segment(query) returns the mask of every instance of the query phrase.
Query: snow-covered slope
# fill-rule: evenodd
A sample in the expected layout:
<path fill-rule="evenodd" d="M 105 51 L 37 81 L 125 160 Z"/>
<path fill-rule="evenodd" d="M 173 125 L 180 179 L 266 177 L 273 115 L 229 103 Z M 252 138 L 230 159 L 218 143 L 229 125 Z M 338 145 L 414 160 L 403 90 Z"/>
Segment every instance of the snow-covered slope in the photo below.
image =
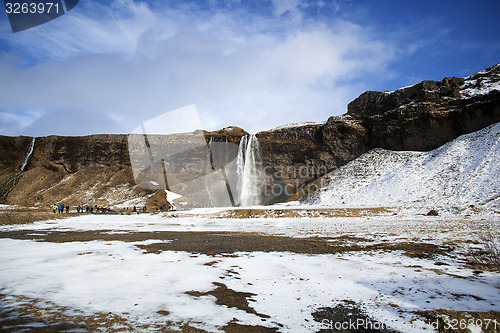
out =
<path fill-rule="evenodd" d="M 463 98 L 469 98 L 474 97 L 480 95 L 485 95 L 489 93 L 494 90 L 500 90 L 500 74 L 497 72 L 500 67 L 500 63 L 487 69 L 474 74 L 465 78 L 465 83 L 461 86 L 461 90 L 460 92 Z"/>
<path fill-rule="evenodd" d="M 399 152 L 380 149 L 373 150 L 326 176 L 321 189 L 317 194 L 309 199 L 310 203 L 332 206 L 348 205 L 365 206 L 390 206 L 405 205 L 466 207 L 470 205 L 499 205 L 500 187 L 500 122 L 479 131 L 464 135 L 432 151 L 426 152 Z"/>
<path fill-rule="evenodd" d="M 306 126 L 311 126 L 322 125 L 326 123 L 326 121 L 321 121 L 323 122 L 304 122 L 292 123 L 279 126 L 270 130 L 270 131 L 274 131 L 286 129 L 291 129 Z"/>

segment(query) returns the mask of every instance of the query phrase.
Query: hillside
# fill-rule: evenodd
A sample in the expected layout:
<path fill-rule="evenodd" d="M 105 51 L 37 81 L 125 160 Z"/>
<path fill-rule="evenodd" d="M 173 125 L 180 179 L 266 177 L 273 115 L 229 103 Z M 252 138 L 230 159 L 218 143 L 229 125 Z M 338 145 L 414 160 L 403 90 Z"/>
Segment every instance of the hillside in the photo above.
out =
<path fill-rule="evenodd" d="M 479 131 L 464 135 L 434 150 L 427 152 L 403 151 L 393 151 L 382 149 L 374 149 L 337 170 L 330 173 L 321 180 L 322 189 L 302 200 L 311 203 L 332 206 L 414 206 L 464 208 L 472 205 L 480 207 L 486 205 L 500 209 L 500 122 Z"/>

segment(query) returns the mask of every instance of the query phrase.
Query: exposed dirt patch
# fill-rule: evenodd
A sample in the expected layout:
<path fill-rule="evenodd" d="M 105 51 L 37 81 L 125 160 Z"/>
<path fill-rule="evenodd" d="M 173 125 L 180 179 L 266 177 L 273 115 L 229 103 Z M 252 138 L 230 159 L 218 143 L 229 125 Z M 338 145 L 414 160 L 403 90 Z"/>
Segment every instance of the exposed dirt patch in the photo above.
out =
<path fill-rule="evenodd" d="M 320 323 L 322 327 L 318 332 L 324 333 L 331 332 L 341 332 L 345 333 L 356 332 L 374 333 L 379 332 L 398 332 L 390 328 L 389 329 L 385 323 L 379 322 L 369 316 L 353 301 L 348 300 L 333 307 L 322 307 L 312 314 L 314 320 Z"/>
<path fill-rule="evenodd" d="M 0 232 L 0 238 L 26 239 L 60 243 L 76 241 L 91 241 L 95 240 L 135 242 L 149 240 L 170 241 L 168 242 L 161 242 L 145 245 L 138 245 L 138 247 L 149 253 L 159 253 L 163 251 L 183 251 L 210 255 L 225 254 L 231 254 L 237 252 L 288 252 L 306 254 L 331 254 L 352 251 L 404 251 L 407 256 L 421 258 L 429 258 L 449 252 L 449 248 L 427 243 L 407 242 L 390 243 L 360 244 L 352 243 L 353 239 L 359 240 L 359 238 L 351 238 L 345 235 L 334 238 L 319 237 L 297 238 L 282 236 L 263 235 L 255 233 L 231 232 L 173 232 L 169 231 L 155 232 L 144 232 L 114 233 L 109 230 L 91 231 L 69 231 L 16 230 Z"/>
<path fill-rule="evenodd" d="M 384 207 L 376 207 L 372 208 L 302 208 L 298 209 L 294 208 L 245 208 L 229 209 L 212 213 L 202 214 L 195 214 L 183 213 L 181 216 L 178 212 L 173 212 L 166 214 L 166 217 L 174 218 L 179 216 L 188 217 L 221 218 L 219 219 L 239 219 L 262 218 L 315 218 L 322 217 L 326 218 L 333 217 L 361 217 L 385 215 L 391 215 L 395 212 L 392 208 Z"/>
<path fill-rule="evenodd" d="M 10 209 L 6 210 L 0 210 L 0 225 L 25 224 L 32 223 L 38 221 L 42 221 L 62 218 L 69 217 L 72 215 L 60 214 L 54 214 L 53 212 L 46 210 L 46 211 L 34 209 Z"/>
<path fill-rule="evenodd" d="M 48 301 L 41 301 L 23 296 L 16 296 L 0 294 L 0 332 L 18 332 L 22 331 L 42 333 L 71 331 L 86 332 L 95 332 L 99 331 L 112 332 L 140 332 L 151 331 L 169 333 L 173 332 L 194 333 L 205 333 L 205 330 L 194 327 L 189 323 L 176 322 L 168 320 L 161 324 L 151 324 L 145 325 L 130 321 L 124 316 L 111 313 L 95 313 L 90 315 L 77 310 L 59 306 Z M 249 307 L 246 298 L 252 296 L 253 294 L 234 291 L 219 283 L 214 283 L 218 288 L 205 294 L 212 295 L 217 298 L 217 304 L 233 307 L 258 315 L 264 318 L 268 316 L 259 314 L 253 309 Z M 276 329 L 259 326 L 243 325 L 236 322 L 230 322 L 221 329 L 228 333 L 239 332 L 246 332 L 259 333 L 276 332 Z M 171 314 L 166 310 L 156 312 L 166 318 Z"/>
<path fill-rule="evenodd" d="M 198 297 L 210 295 L 216 297 L 216 304 L 239 309 L 251 314 L 254 314 L 260 317 L 265 318 L 270 318 L 270 316 L 263 314 L 257 313 L 253 308 L 249 306 L 248 302 L 248 298 L 256 295 L 252 293 L 241 292 L 233 290 L 228 288 L 225 284 L 217 282 L 212 282 L 217 288 L 208 292 L 203 293 L 196 291 L 189 291 L 185 293 L 189 295 L 194 297 Z"/>
<path fill-rule="evenodd" d="M 230 322 L 225 326 L 221 328 L 227 333 L 268 333 L 277 332 L 280 331 L 276 328 L 269 328 L 261 326 L 244 325 L 236 323 L 237 322 Z"/>

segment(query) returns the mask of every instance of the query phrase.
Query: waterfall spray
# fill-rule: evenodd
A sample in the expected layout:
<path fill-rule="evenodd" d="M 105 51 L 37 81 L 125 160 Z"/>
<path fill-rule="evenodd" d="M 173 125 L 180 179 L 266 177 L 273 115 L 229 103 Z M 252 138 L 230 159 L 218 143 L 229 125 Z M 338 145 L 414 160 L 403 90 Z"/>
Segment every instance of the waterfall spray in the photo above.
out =
<path fill-rule="evenodd" d="M 262 203 L 262 191 L 264 183 L 262 160 L 262 153 L 260 143 L 255 135 L 248 135 L 241 138 L 237 159 L 238 190 L 239 196 L 240 206 L 257 205 Z"/>

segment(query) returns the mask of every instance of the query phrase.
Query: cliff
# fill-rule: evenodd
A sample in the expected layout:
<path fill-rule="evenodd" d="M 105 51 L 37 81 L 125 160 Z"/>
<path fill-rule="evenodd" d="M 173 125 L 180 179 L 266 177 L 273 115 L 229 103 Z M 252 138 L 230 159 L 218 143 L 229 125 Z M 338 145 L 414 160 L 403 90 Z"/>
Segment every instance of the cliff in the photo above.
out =
<path fill-rule="evenodd" d="M 500 121 L 500 65 L 496 65 L 466 78 L 446 78 L 440 81 L 424 81 L 415 85 L 390 92 L 367 91 L 349 104 L 346 115 L 331 117 L 324 123 L 307 123 L 284 126 L 257 134 L 263 150 L 265 171 L 267 176 L 266 202 L 283 201 L 316 179 L 348 163 L 371 149 L 407 150 L 426 151 L 434 149 L 463 134 L 469 133 Z M 132 206 L 146 204 L 145 198 L 153 195 L 158 188 L 146 184 L 137 185 L 133 174 L 128 135 L 93 135 L 81 137 L 67 137 L 53 136 L 36 138 L 32 153 L 26 161 L 32 138 L 0 136 L 0 201 L 10 204 L 46 206 L 55 203 L 111 205 Z M 199 170 L 207 156 L 193 150 L 177 155 L 178 165 L 171 165 L 176 174 L 173 180 L 180 184 L 194 177 L 189 166 L 196 165 Z M 248 133 L 237 127 L 229 127 L 218 131 L 200 132 L 204 142 L 224 140 L 236 146 L 242 137 Z M 169 140 L 190 140 L 172 136 Z M 19 169 L 28 162 L 23 172 Z M 236 155 L 233 146 L 231 158 Z"/>
<path fill-rule="evenodd" d="M 91 136 L 74 137 L 52 136 L 35 138 L 33 150 L 27 160 L 33 138 L 0 136 L 0 147 L 3 151 L 0 155 L 0 203 L 45 207 L 58 203 L 69 204 L 73 206 L 78 204 L 89 205 L 127 207 L 149 205 L 149 197 L 159 197 L 156 193 L 162 186 L 140 183 L 140 178 L 134 177 L 131 155 L 142 157 L 130 145 L 129 135 L 89 135 Z M 211 132 L 199 130 L 197 136 L 180 134 L 167 136 L 149 135 L 149 141 L 161 152 L 163 146 L 173 142 L 176 147 L 193 146 L 192 140 L 201 137 L 204 143 L 208 142 L 211 138 L 227 138 L 236 148 L 242 136 L 249 134 L 237 126 Z M 197 176 L 192 170 L 200 170 L 206 161 L 206 155 L 195 150 L 187 151 L 176 155 L 176 160 L 180 165 L 173 165 L 176 175 L 172 180 L 172 184 L 185 182 Z M 22 172 L 21 168 L 26 161 L 27 165 Z M 194 207 L 199 203 L 190 202 Z"/>

